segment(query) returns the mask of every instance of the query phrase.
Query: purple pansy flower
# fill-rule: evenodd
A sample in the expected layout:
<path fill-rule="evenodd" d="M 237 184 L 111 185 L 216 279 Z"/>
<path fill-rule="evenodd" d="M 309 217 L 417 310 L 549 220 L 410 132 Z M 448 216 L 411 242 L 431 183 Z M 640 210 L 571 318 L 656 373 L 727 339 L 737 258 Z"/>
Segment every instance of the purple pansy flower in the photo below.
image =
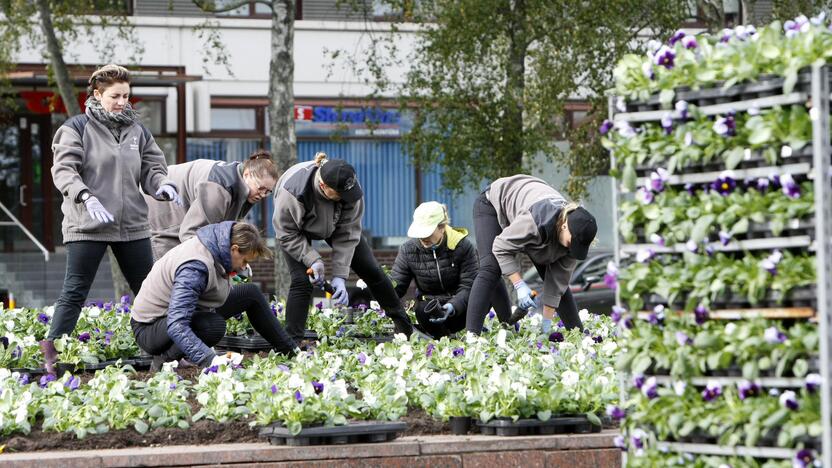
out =
<path fill-rule="evenodd" d="M 73 391 L 79 388 L 80 384 L 80 379 L 76 376 L 71 376 L 69 380 L 65 383 L 65 386 L 71 391 Z"/>
<path fill-rule="evenodd" d="M 314 391 L 316 394 L 320 394 L 323 392 L 324 388 L 324 384 L 320 382 L 316 381 L 312 381 L 311 383 Z"/>
<path fill-rule="evenodd" d="M 289 372 L 290 370 L 291 369 L 287 366 L 283 364 L 279 364 L 277 367 L 277 369 L 283 372 Z"/>
<path fill-rule="evenodd" d="M 618 448 L 623 451 L 627 451 L 627 448 L 624 437 L 621 435 L 616 435 L 613 440 L 614 446 Z"/>
<path fill-rule="evenodd" d="M 204 374 L 205 374 L 208 375 L 206 374 L 216 373 L 218 370 L 218 365 L 213 365 L 206 368 L 205 367 Z"/>
<path fill-rule="evenodd" d="M 654 307 L 652 312 L 649 315 L 647 320 L 651 325 L 658 326 L 663 326 L 665 317 L 665 306 L 660 304 Z"/>
<path fill-rule="evenodd" d="M 700 304 L 694 310 L 694 316 L 696 325 L 701 325 L 705 323 L 709 318 L 709 313 L 708 309 L 704 306 Z"/>
<path fill-rule="evenodd" d="M 464 348 L 460 347 L 453 349 L 452 353 L 454 357 L 459 357 L 464 355 Z"/>
<path fill-rule="evenodd" d="M 757 384 L 753 382 L 747 380 L 743 380 L 737 384 L 738 391 L 738 395 L 741 400 L 744 400 L 751 397 L 758 396 L 761 394 L 761 387 Z"/>
<path fill-rule="evenodd" d="M 714 380 L 711 380 L 707 382 L 706 388 L 702 392 L 702 396 L 703 400 L 707 402 L 711 402 L 722 394 L 722 388 L 720 383 Z"/>
<path fill-rule="evenodd" d="M 657 245 L 661 246 L 665 246 L 666 245 L 665 240 L 662 236 L 656 233 L 652 233 L 649 237 L 650 242 Z"/>
<path fill-rule="evenodd" d="M 487 316 L 489 320 L 493 320 L 497 314 L 492 310 L 491 309 L 487 315 Z"/>
<path fill-rule="evenodd" d="M 611 320 L 615 323 L 618 323 L 627 311 L 625 308 L 615 305 L 612 308 L 610 316 Z"/>
<path fill-rule="evenodd" d="M 625 411 L 617 405 L 613 405 L 609 404 L 611 405 L 607 405 L 606 411 L 606 415 L 617 421 L 623 419 L 626 415 Z"/>
<path fill-rule="evenodd" d="M 366 362 L 367 357 L 365 353 L 361 352 L 357 355 L 357 359 L 360 364 L 364 365 Z"/>
<path fill-rule="evenodd" d="M 799 185 L 795 181 L 791 174 L 784 174 L 780 177 L 780 181 L 782 188 L 782 192 L 790 198 L 795 199 L 800 198 L 801 194 Z"/>
<path fill-rule="evenodd" d="M 608 120 L 604 120 L 600 127 L 599 128 L 599 133 L 602 135 L 606 135 L 613 127 L 614 126 L 612 121 Z"/>
<path fill-rule="evenodd" d="M 687 241 L 685 245 L 686 249 L 692 253 L 697 253 L 699 249 L 699 247 L 697 243 L 691 239 Z"/>
<path fill-rule="evenodd" d="M 658 397 L 657 386 L 658 388 L 657 382 L 655 377 L 651 377 L 646 380 L 641 388 L 643 395 L 650 400 L 654 399 Z"/>
<path fill-rule="evenodd" d="M 686 35 L 686 33 L 682 30 L 677 30 L 670 38 L 668 41 L 669 45 L 672 46 L 683 39 Z"/>
<path fill-rule="evenodd" d="M 564 335 L 560 332 L 555 331 L 555 332 L 550 333 L 549 338 L 548 338 L 550 342 L 563 342 L 565 338 L 564 339 Z"/>
<path fill-rule="evenodd" d="M 4 348 L 8 348 L 9 344 L 9 340 L 8 337 L 4 336 L 3 336 L 1 337 L 0 338 L 0 343 Z"/>
<path fill-rule="evenodd" d="M 786 342 L 787 336 L 776 327 L 773 326 L 766 329 L 764 333 L 764 338 L 767 343 L 772 344 L 777 344 Z"/>
<path fill-rule="evenodd" d="M 646 435 L 644 431 L 638 430 L 634 430 L 630 437 L 631 443 L 635 449 L 644 449 L 644 440 L 643 440 Z"/>
<path fill-rule="evenodd" d="M 435 346 L 433 343 L 429 343 L 426 348 L 426 349 L 425 353 L 426 357 L 431 357 L 436 347 Z"/>
<path fill-rule="evenodd" d="M 822 379 L 820 375 L 816 373 L 811 373 L 806 376 L 805 382 L 805 386 L 806 390 L 810 393 L 815 393 L 819 389 L 821 385 Z"/>
<path fill-rule="evenodd" d="M 698 44 L 695 36 L 691 35 L 688 35 L 683 38 L 681 42 L 684 47 L 689 50 L 696 49 L 698 48 Z"/>
<path fill-rule="evenodd" d="M 46 388 L 49 382 L 51 382 L 57 380 L 55 375 L 51 374 L 44 374 L 39 380 L 39 386 L 42 388 Z"/>
<path fill-rule="evenodd" d="M 730 112 L 723 117 L 718 117 L 715 121 L 712 128 L 719 135 L 723 137 L 731 137 L 736 135 L 736 123 L 733 112 Z"/>
<path fill-rule="evenodd" d="M 323 306 L 323 302 L 321 301 L 317 303 L 316 302 L 315 306 L 319 311 L 322 310 Z"/>
<path fill-rule="evenodd" d="M 42 313 L 41 312 L 38 316 L 38 320 L 40 323 L 47 324 L 49 323 L 49 318 L 46 314 Z"/>
<path fill-rule="evenodd" d="M 88 332 L 83 332 L 78 336 L 78 340 L 84 343 L 85 343 L 89 342 L 91 338 L 91 334 Z"/>
<path fill-rule="evenodd" d="M 636 192 L 635 196 L 637 200 L 643 204 L 649 204 L 653 202 L 655 197 L 652 191 L 644 187 L 639 187 Z"/>
<path fill-rule="evenodd" d="M 670 135 L 673 131 L 673 118 L 671 112 L 666 112 L 662 117 L 660 121 L 661 126 L 663 129 L 666 135 Z"/>
<path fill-rule="evenodd" d="M 692 339 L 685 333 L 681 331 L 677 331 L 675 335 L 676 340 L 677 342 L 680 346 L 684 346 L 692 344 Z"/>
<path fill-rule="evenodd" d="M 733 192 L 736 187 L 736 181 L 733 175 L 730 171 L 724 171 L 711 185 L 712 189 L 718 192 L 721 196 L 726 196 Z"/>
<path fill-rule="evenodd" d="M 679 119 L 685 120 L 688 116 L 688 104 L 685 100 L 681 100 L 675 103 L 675 111 L 679 113 Z"/>
<path fill-rule="evenodd" d="M 514 328 L 516 332 L 519 332 L 520 330 L 520 325 L 519 321 L 514 323 Z"/>
<path fill-rule="evenodd" d="M 28 385 L 30 382 L 31 377 L 29 373 L 24 373 L 19 376 L 19 380 L 18 380 L 21 385 Z"/>
<path fill-rule="evenodd" d="M 805 448 L 797 451 L 793 460 L 793 468 L 807 468 L 815 465 L 815 457 L 814 452 L 810 449 Z"/>
<path fill-rule="evenodd" d="M 277 384 L 273 384 L 270 389 L 273 395 L 277 393 L 278 389 L 276 385 Z"/>
<path fill-rule="evenodd" d="M 298 403 L 303 403 L 304 399 L 304 398 L 300 391 L 298 390 L 297 389 L 294 395 L 295 398 Z"/>
<path fill-rule="evenodd" d="M 642 375 L 637 375 L 633 377 L 633 386 L 638 389 L 640 390 L 643 386 L 646 380 L 646 378 Z"/>
<path fill-rule="evenodd" d="M 621 323 L 622 327 L 626 329 L 631 329 L 634 327 L 634 323 L 631 317 L 627 316 L 628 317 L 625 317 Z"/>
<path fill-rule="evenodd" d="M 794 391 L 789 390 L 784 392 L 780 395 L 779 400 L 781 406 L 793 411 L 797 410 L 799 408 L 799 404 L 797 400 L 796 395 Z"/>
<path fill-rule="evenodd" d="M 655 251 L 649 247 L 645 249 L 641 249 L 637 252 L 636 257 L 636 261 L 639 263 L 646 263 L 650 261 L 655 255 Z"/>
<path fill-rule="evenodd" d="M 726 246 L 730 243 L 732 236 L 729 232 L 722 230 L 718 233 L 720 243 L 724 246 Z"/>
<path fill-rule="evenodd" d="M 653 55 L 653 62 L 655 65 L 662 66 L 669 70 L 673 68 L 676 56 L 675 52 L 669 47 L 664 45 Z"/>

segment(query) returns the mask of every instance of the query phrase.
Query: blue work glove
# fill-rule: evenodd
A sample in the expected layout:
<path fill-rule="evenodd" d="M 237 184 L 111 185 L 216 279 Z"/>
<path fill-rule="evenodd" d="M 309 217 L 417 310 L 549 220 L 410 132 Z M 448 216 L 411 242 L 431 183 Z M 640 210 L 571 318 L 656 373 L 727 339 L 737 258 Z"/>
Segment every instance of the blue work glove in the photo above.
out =
<path fill-rule="evenodd" d="M 536 306 L 533 296 L 532 298 L 532 291 L 525 282 L 521 280 L 513 285 L 517 293 L 518 307 L 528 310 Z"/>
<path fill-rule="evenodd" d="M 101 203 L 96 196 L 90 196 L 84 203 L 87 210 L 91 217 L 101 223 L 107 224 L 108 223 L 114 222 L 114 217 Z"/>
<path fill-rule="evenodd" d="M 453 316 L 455 311 L 453 305 L 449 302 L 442 306 L 440 309 L 439 315 L 435 317 L 432 317 L 428 320 L 432 323 L 443 323 L 449 318 Z"/>
<path fill-rule="evenodd" d="M 541 328 L 543 333 L 548 335 L 551 331 L 552 325 L 552 321 L 551 319 L 543 318 L 541 324 Z"/>
<path fill-rule="evenodd" d="M 316 287 L 320 287 L 324 284 L 325 278 L 325 266 L 322 260 L 318 259 L 310 267 L 313 273 L 312 278 L 312 282 Z"/>
<path fill-rule="evenodd" d="M 331 298 L 335 305 L 347 305 L 349 301 L 345 280 L 344 278 L 334 277 L 331 283 L 332 286 L 335 291 Z"/>
<path fill-rule="evenodd" d="M 164 184 L 160 186 L 155 195 L 158 198 L 160 198 L 174 202 L 177 205 L 181 207 L 183 204 L 181 198 L 174 187 L 168 184 Z"/>

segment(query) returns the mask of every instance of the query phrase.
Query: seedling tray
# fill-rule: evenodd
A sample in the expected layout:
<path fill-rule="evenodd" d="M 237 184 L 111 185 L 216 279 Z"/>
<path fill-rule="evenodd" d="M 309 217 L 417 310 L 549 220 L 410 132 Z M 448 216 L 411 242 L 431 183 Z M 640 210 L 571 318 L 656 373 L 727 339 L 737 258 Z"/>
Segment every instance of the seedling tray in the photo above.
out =
<path fill-rule="evenodd" d="M 248 335 L 246 336 L 225 336 L 215 345 L 218 348 L 235 351 L 247 351 L 252 352 L 267 351 L 272 349 L 272 345 L 260 335 Z"/>
<path fill-rule="evenodd" d="M 385 442 L 398 438 L 400 434 L 407 429 L 407 424 L 403 422 L 373 421 L 350 421 L 347 425 L 327 427 L 325 426 L 305 427 L 297 435 L 291 435 L 288 429 L 281 424 L 277 424 L 265 427 L 260 431 L 259 436 L 266 439 L 273 445 L 301 446 L 318 445 L 336 445 Z"/>
<path fill-rule="evenodd" d="M 600 432 L 602 428 L 591 424 L 587 418 L 583 416 L 575 416 L 573 417 L 553 417 L 546 421 L 542 421 L 537 419 L 520 419 L 516 421 L 509 419 L 496 419 L 485 423 L 481 422 L 476 423 L 483 435 L 510 436 L 541 435 L 549 435 L 563 433 L 583 433 Z"/>

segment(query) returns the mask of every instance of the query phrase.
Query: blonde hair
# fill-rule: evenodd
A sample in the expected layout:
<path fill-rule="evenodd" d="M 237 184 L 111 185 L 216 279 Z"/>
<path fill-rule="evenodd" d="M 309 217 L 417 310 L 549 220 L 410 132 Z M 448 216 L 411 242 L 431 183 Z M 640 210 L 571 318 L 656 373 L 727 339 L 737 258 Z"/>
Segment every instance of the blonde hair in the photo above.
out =
<path fill-rule="evenodd" d="M 125 68 L 115 64 L 109 64 L 99 68 L 93 72 L 88 81 L 88 86 L 87 91 L 88 95 L 93 95 L 95 89 L 102 91 L 113 84 L 122 82 L 130 85 L 130 72 Z"/>
<path fill-rule="evenodd" d="M 272 252 L 268 247 L 265 240 L 255 226 L 251 224 L 243 222 L 238 222 L 233 225 L 231 235 L 231 245 L 237 245 L 241 254 L 246 255 L 253 253 L 258 258 L 264 258 L 268 259 L 272 257 Z"/>
<path fill-rule="evenodd" d="M 317 167 L 321 167 L 326 161 L 328 157 L 326 153 L 321 151 L 320 151 L 315 154 L 314 158 L 314 162 Z"/>
<path fill-rule="evenodd" d="M 270 177 L 276 181 L 280 178 L 280 170 L 271 158 L 271 154 L 267 150 L 260 149 L 251 154 L 248 159 L 243 164 L 243 170 L 248 170 L 250 174 L 258 178 Z"/>
<path fill-rule="evenodd" d="M 438 226 L 446 226 L 450 225 L 450 219 L 447 207 L 445 204 L 441 204 L 442 208 L 443 208 L 444 216 L 443 220 L 440 222 Z"/>
<path fill-rule="evenodd" d="M 568 215 L 573 212 L 581 206 L 575 202 L 568 202 L 561 210 L 558 219 L 556 223 L 556 232 L 559 232 L 567 222 Z"/>

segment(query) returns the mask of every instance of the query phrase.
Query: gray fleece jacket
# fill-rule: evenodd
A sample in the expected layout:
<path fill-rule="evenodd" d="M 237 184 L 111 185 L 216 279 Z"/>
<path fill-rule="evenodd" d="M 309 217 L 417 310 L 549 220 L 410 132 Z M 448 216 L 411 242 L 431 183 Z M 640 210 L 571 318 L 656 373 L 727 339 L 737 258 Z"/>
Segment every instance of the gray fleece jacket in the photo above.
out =
<path fill-rule="evenodd" d="M 321 258 L 320 254 L 312 248 L 310 239 L 328 240 L 333 250 L 332 259 L 332 275 L 336 277 L 347 278 L 355 248 L 360 240 L 362 231 L 361 223 L 364 211 L 364 203 L 363 199 L 351 204 L 340 201 L 334 202 L 325 198 L 315 181 L 318 168 L 313 161 L 293 165 L 279 179 L 275 190 L 273 222 L 277 239 L 281 248 L 287 252 L 290 256 L 308 267 Z"/>
<path fill-rule="evenodd" d="M 196 160 L 190 162 L 168 166 L 168 177 L 177 185 L 183 203 L 182 207 L 172 203 L 155 200 L 152 196 L 144 196 L 148 206 L 149 221 L 151 225 L 154 256 L 157 260 L 174 247 L 194 236 L 200 227 L 224 221 L 236 221 L 245 216 L 252 206 L 247 199 L 249 190 L 242 176 L 242 164 L 238 162 L 222 162 L 211 160 Z"/>
<path fill-rule="evenodd" d="M 520 272 L 521 266 L 516 254 L 525 253 L 537 264 L 546 265 L 544 281 L 543 304 L 554 308 L 558 307 L 562 296 L 568 286 L 578 260 L 568 256 L 568 249 L 558 242 L 555 226 L 561 210 L 567 203 L 566 199 L 557 191 L 540 179 L 526 175 L 517 175 L 495 180 L 486 192 L 487 197 L 496 210 L 499 224 L 504 229 L 494 240 L 492 251 L 496 258 L 504 275 Z"/>
<path fill-rule="evenodd" d="M 87 114 L 71 117 L 59 128 L 54 137 L 52 149 L 54 155 L 52 173 L 54 184 L 63 196 L 62 209 L 63 214 L 62 233 L 64 242 L 85 241 L 123 242 L 147 238 L 151 236 L 146 203 L 141 191 L 153 195 L 163 183 L 177 186 L 167 178 L 167 167 L 164 155 L 149 131 L 140 122 L 124 128 L 118 143 L 110 131 L 87 110 Z M 89 215 L 79 196 L 85 189 L 95 196 L 116 219 L 113 223 L 102 224 Z"/>

